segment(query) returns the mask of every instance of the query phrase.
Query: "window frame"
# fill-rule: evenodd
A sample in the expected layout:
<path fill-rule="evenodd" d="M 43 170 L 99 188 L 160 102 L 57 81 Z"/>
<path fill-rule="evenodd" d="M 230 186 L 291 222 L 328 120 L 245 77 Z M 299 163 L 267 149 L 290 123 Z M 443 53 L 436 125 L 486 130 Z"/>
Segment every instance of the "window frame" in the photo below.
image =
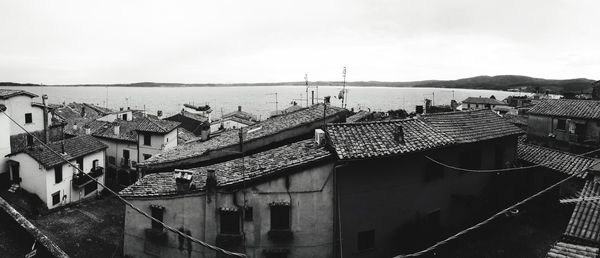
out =
<path fill-rule="evenodd" d="M 560 130 L 565 131 L 567 130 L 567 119 L 565 119 L 557 118 L 557 121 L 556 130 Z"/>
<path fill-rule="evenodd" d="M 165 208 L 161 206 L 157 205 L 150 205 L 151 215 L 154 218 L 160 221 L 160 222 L 164 222 L 164 216 Z M 151 219 L 151 223 L 152 229 L 161 231 L 165 228 L 164 227 L 163 225 Z"/>
<path fill-rule="evenodd" d="M 60 204 L 60 190 L 56 192 L 51 195 L 52 197 L 52 205 L 54 206 Z M 56 200 L 55 198 L 56 196 Z"/>
<path fill-rule="evenodd" d="M 272 205 L 270 208 L 270 230 L 291 230 L 291 205 Z"/>
<path fill-rule="evenodd" d="M 33 113 L 25 113 L 25 124 L 29 124 L 33 123 L 32 114 Z"/>
<path fill-rule="evenodd" d="M 54 167 L 54 174 L 55 184 L 61 183 L 63 180 L 63 165 L 61 164 Z"/>
<path fill-rule="evenodd" d="M 143 140 L 143 145 L 146 146 L 152 146 L 151 134 L 149 133 L 144 133 L 142 134 Z"/>
<path fill-rule="evenodd" d="M 219 230 L 220 234 L 231 235 L 239 235 L 241 232 L 241 219 L 240 212 L 236 210 L 237 211 L 225 210 L 219 210 Z"/>

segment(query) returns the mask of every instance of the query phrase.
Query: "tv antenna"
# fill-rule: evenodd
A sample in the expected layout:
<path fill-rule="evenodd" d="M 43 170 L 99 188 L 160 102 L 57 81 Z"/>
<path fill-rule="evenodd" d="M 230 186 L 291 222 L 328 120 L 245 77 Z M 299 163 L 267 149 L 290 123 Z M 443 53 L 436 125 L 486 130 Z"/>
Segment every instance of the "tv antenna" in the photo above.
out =
<path fill-rule="evenodd" d="M 347 104 L 347 91 L 345 87 L 346 87 L 346 66 L 344 66 L 343 69 L 343 85 L 342 94 L 340 94 L 342 97 L 342 108 L 346 108 Z"/>

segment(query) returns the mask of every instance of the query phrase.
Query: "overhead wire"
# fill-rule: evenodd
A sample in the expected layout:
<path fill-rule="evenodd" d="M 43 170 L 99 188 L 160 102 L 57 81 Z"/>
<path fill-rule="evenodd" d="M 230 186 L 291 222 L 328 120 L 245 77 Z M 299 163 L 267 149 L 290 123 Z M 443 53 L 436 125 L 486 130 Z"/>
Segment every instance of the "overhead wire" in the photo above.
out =
<path fill-rule="evenodd" d="M 122 202 L 137 212 L 155 222 L 160 224 L 166 229 L 172 232 L 204 247 L 230 256 L 241 257 L 247 257 L 245 254 L 228 251 L 219 247 L 209 244 L 186 234 L 172 227 L 153 217 L 123 198 L 117 193 L 103 184 L 93 177 L 89 175 L 76 166 L 60 154 L 27 130 L 17 122 L 10 116 L 4 111 L 1 111 L 5 116 L 38 142 L 43 146 L 59 157 L 68 164 L 77 170 L 82 174 L 88 177 L 95 182 L 114 195 Z"/>

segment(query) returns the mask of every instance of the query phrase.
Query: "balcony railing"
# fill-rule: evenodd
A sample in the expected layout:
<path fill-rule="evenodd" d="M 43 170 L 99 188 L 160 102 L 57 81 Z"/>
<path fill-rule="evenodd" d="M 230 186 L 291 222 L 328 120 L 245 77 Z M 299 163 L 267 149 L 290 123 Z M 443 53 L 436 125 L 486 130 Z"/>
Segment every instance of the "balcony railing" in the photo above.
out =
<path fill-rule="evenodd" d="M 77 188 L 79 188 L 92 180 L 89 176 L 94 177 L 92 178 L 97 178 L 103 175 L 104 173 L 104 168 L 98 166 L 85 175 L 81 172 L 74 175 L 73 180 L 73 186 Z"/>

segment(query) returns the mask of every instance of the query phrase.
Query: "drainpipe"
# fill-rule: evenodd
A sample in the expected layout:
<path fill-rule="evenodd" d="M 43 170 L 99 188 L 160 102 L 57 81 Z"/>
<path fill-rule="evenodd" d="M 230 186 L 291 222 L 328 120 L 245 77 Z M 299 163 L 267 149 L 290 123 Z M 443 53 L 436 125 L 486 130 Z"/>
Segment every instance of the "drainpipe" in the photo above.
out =
<path fill-rule="evenodd" d="M 42 95 L 43 111 L 43 123 L 44 143 L 48 143 L 49 142 L 48 127 L 48 109 L 46 101 L 48 98 L 49 97 L 45 94 Z"/>

